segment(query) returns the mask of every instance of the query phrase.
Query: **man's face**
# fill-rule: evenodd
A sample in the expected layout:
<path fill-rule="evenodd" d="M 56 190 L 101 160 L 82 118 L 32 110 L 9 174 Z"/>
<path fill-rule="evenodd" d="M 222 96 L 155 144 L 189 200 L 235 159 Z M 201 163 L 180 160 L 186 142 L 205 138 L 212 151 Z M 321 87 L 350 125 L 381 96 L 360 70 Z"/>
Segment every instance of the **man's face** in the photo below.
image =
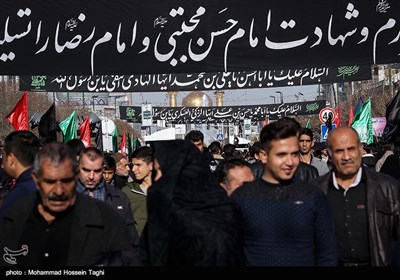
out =
<path fill-rule="evenodd" d="M 120 176 L 124 176 L 125 177 L 129 175 L 129 164 L 127 159 L 126 158 L 122 158 L 116 165 L 116 174 Z"/>
<path fill-rule="evenodd" d="M 199 140 L 197 141 L 192 141 L 193 144 L 199 149 L 202 154 L 204 149 L 203 141 Z"/>
<path fill-rule="evenodd" d="M 329 138 L 329 151 L 332 162 L 335 172 L 336 176 L 340 177 L 349 178 L 353 177 L 358 171 L 362 163 L 362 155 L 363 149 L 361 144 L 357 140 L 357 136 L 353 130 L 347 129 L 341 129 L 339 130 L 334 130 Z"/>
<path fill-rule="evenodd" d="M 265 170 L 263 178 L 268 182 L 273 183 L 280 183 L 280 182 L 292 179 L 297 168 L 299 164 L 299 149 L 298 138 L 295 136 L 286 139 L 276 140 L 271 141 L 271 147 L 270 151 L 266 153 L 266 159 Z"/>
<path fill-rule="evenodd" d="M 151 173 L 153 169 L 153 164 L 152 162 L 148 164 L 142 159 L 134 158 L 132 158 L 132 166 L 133 164 L 132 170 L 135 176 L 136 180 L 138 180 L 140 181 L 146 178 L 151 178 Z"/>
<path fill-rule="evenodd" d="M 300 153 L 304 155 L 310 153 L 313 146 L 314 146 L 314 142 L 311 139 L 311 137 L 305 134 L 304 134 L 299 137 L 299 145 Z"/>
<path fill-rule="evenodd" d="M 115 175 L 115 170 L 113 169 L 109 169 L 103 168 L 103 172 L 102 172 L 104 180 L 109 184 L 111 183 Z"/>
<path fill-rule="evenodd" d="M 102 166 L 103 164 L 103 160 L 102 158 L 98 158 L 94 161 L 90 161 L 88 156 L 85 154 L 83 154 L 80 159 L 79 170 L 80 168 L 79 177 L 80 181 L 86 188 L 90 188 L 90 189 L 94 188 L 99 184 L 103 178 L 103 174 L 102 176 L 103 170 Z"/>
<path fill-rule="evenodd" d="M 46 212 L 55 213 L 59 213 L 65 211 L 75 203 L 77 176 L 73 171 L 73 165 L 71 160 L 66 160 L 58 165 L 52 164 L 50 160 L 45 160 L 41 167 L 42 175 L 39 179 L 33 172 L 32 176 L 40 195 L 41 199 L 41 204 Z"/>
<path fill-rule="evenodd" d="M 228 195 L 231 195 L 233 191 L 244 184 L 244 183 L 253 181 L 254 180 L 254 176 L 251 170 L 248 166 L 234 166 L 236 167 L 232 168 L 228 171 L 227 178 L 227 182 L 225 183 L 221 183 L 221 185 L 226 191 Z"/>

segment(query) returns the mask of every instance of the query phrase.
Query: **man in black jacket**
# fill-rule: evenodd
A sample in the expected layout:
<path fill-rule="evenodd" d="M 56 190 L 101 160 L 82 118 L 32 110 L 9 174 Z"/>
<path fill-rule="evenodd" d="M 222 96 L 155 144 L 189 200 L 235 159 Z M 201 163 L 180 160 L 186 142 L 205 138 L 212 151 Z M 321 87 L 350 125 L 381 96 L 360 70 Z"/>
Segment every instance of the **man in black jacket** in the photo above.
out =
<path fill-rule="evenodd" d="M 328 151 L 332 161 L 334 170 L 312 182 L 321 187 L 326 194 L 335 220 L 335 227 L 338 246 L 339 264 L 343 266 L 386 266 L 390 264 L 394 248 L 394 242 L 398 239 L 400 214 L 399 189 L 398 182 L 389 176 L 378 173 L 368 168 L 362 167 L 362 158 L 363 146 L 356 131 L 350 127 L 339 127 L 331 132 L 328 137 Z"/>
<path fill-rule="evenodd" d="M 132 247 L 129 243 L 128 230 L 123 220 L 105 203 L 85 196 L 76 192 L 76 187 L 78 176 L 78 165 L 76 157 L 67 145 L 60 143 L 50 143 L 44 147 L 35 158 L 32 175 L 38 192 L 20 199 L 9 208 L 0 222 L 0 248 L 4 252 L 0 265 L 36 266 L 40 267 L 79 266 L 114 266 L 129 265 L 134 254 Z"/>
<path fill-rule="evenodd" d="M 77 186 L 77 191 L 86 195 L 105 202 L 111 206 L 125 221 L 129 231 L 131 244 L 134 246 L 138 254 L 138 242 L 139 236 L 135 226 L 135 223 L 129 199 L 121 190 L 106 183 L 103 177 L 103 172 L 104 158 L 102 152 L 96 148 L 92 147 L 87 147 L 82 152 L 79 161 L 79 180 Z M 137 260 L 131 264 L 136 265 L 141 263 L 136 261 L 140 259 L 137 254 Z"/>

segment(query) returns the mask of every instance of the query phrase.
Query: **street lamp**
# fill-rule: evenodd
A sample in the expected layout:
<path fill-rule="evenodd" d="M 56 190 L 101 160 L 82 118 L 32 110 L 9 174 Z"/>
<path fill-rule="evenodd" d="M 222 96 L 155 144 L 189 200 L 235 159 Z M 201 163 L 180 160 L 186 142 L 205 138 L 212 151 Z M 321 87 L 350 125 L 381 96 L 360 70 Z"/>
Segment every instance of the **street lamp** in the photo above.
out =
<path fill-rule="evenodd" d="M 92 95 L 91 99 L 92 97 L 92 101 L 93 111 L 95 110 L 95 101 L 94 103 L 95 98 L 98 98 L 98 95 Z"/>
<path fill-rule="evenodd" d="M 116 120 L 117 116 L 117 100 L 118 96 L 113 96 L 114 98 L 114 117 Z"/>
<path fill-rule="evenodd" d="M 275 96 L 270 95 L 272 96 L 269 97 L 273 98 L 274 102 L 275 105 Z"/>
<path fill-rule="evenodd" d="M 277 91 L 275 92 L 280 94 L 280 102 L 282 105 L 283 101 L 283 93 L 281 91 Z"/>

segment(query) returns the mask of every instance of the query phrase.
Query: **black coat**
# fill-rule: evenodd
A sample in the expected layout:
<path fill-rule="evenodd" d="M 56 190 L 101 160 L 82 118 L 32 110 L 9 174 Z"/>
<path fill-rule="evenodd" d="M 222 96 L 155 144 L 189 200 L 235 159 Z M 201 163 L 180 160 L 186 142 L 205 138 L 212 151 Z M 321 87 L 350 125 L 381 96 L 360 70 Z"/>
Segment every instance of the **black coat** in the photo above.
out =
<path fill-rule="evenodd" d="M 399 238 L 400 230 L 400 195 L 398 182 L 393 178 L 389 176 L 364 167 L 362 172 L 365 174 L 367 195 L 367 212 L 370 249 L 370 262 L 372 266 L 386 266 L 390 264 L 392 259 L 395 245 L 394 242 Z M 324 175 L 311 182 L 318 186 L 327 194 L 330 181 L 332 177 L 332 171 Z M 342 209 L 337 211 L 344 211 Z"/>
<path fill-rule="evenodd" d="M 84 195 L 77 193 L 76 201 L 74 206 L 68 214 L 73 215 L 68 250 L 68 258 L 66 266 L 111 266 L 130 265 L 132 261 L 129 256 L 134 257 L 135 253 L 129 243 L 128 230 L 124 222 L 118 214 L 114 211 L 104 202 L 94 199 L 89 198 Z M 7 248 L 11 250 L 17 250 L 21 249 L 19 242 L 23 233 L 26 222 L 31 214 L 33 207 L 37 207 L 37 193 L 23 198 L 14 203 L 5 214 L 3 219 L 0 224 L 0 248 Z M 0 265 L 8 265 L 2 257 Z"/>
<path fill-rule="evenodd" d="M 155 266 L 236 266 L 244 264 L 244 258 L 241 217 L 241 213 L 238 207 L 228 197 L 225 191 L 219 186 L 217 181 L 211 173 L 208 164 L 204 160 L 196 147 L 188 141 L 176 140 L 172 141 L 161 141 L 153 144 L 155 159 L 159 161 L 162 177 L 153 183 L 147 194 L 148 221 L 141 236 L 141 255 L 146 265 Z"/>
<path fill-rule="evenodd" d="M 299 166 L 298 166 L 294 175 L 295 178 L 308 182 L 318 177 L 318 172 L 317 168 L 309 164 L 304 163 L 300 161 Z M 250 166 L 251 169 L 255 179 L 260 178 L 263 176 L 264 172 L 264 165 L 261 161 L 257 161 Z"/>
<path fill-rule="evenodd" d="M 308 182 L 318 177 L 319 176 L 318 169 L 314 166 L 300 161 L 299 165 L 295 173 L 294 177 L 301 180 Z"/>

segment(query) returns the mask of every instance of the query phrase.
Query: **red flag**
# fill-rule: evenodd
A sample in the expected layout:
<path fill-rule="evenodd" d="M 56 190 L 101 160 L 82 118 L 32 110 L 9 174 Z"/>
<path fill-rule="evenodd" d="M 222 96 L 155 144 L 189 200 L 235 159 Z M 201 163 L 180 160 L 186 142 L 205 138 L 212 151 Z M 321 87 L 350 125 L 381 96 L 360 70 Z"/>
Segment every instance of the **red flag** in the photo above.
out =
<path fill-rule="evenodd" d="M 120 150 L 123 155 L 126 156 L 126 145 L 127 141 L 126 136 L 126 130 L 123 131 L 121 142 L 120 145 Z"/>
<path fill-rule="evenodd" d="M 6 117 L 14 128 L 17 130 L 28 130 L 29 128 L 28 111 L 28 95 L 26 91 L 25 91 L 22 97 L 13 109 Z"/>
<path fill-rule="evenodd" d="M 79 127 L 80 136 L 80 140 L 84 143 L 85 147 L 89 147 L 91 146 L 90 133 L 90 123 L 89 116 L 87 115 L 84 120 Z"/>
<path fill-rule="evenodd" d="M 351 105 L 350 108 L 348 123 L 348 126 L 352 126 L 351 125 L 353 121 L 354 115 L 353 108 Z"/>
<path fill-rule="evenodd" d="M 336 116 L 335 123 L 337 128 L 340 127 L 341 123 L 340 106 L 340 104 L 339 101 L 336 109 Z"/>

